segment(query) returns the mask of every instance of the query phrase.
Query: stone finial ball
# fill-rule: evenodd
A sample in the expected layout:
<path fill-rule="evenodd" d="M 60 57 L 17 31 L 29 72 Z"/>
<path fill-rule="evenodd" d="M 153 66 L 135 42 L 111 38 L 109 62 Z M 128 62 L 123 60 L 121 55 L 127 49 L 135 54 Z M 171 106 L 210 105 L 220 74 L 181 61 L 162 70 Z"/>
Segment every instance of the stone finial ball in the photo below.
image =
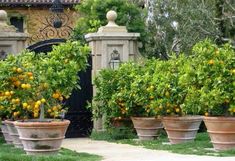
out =
<path fill-rule="evenodd" d="M 6 21 L 7 19 L 7 12 L 3 10 L 0 10 L 0 21 Z"/>
<path fill-rule="evenodd" d="M 106 17 L 108 20 L 109 21 L 115 21 L 117 17 L 117 13 L 115 11 L 111 10 L 107 12 Z"/>

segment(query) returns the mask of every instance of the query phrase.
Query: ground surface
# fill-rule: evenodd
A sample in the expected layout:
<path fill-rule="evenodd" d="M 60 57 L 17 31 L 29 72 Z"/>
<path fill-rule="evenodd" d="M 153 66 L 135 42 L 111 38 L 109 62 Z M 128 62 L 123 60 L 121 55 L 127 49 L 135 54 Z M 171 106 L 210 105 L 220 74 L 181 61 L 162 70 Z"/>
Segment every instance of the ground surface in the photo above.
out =
<path fill-rule="evenodd" d="M 38 156 L 26 155 L 24 151 L 22 149 L 14 148 L 14 146 L 5 144 L 4 140 L 0 136 L 0 161 L 100 161 L 101 159 L 101 157 L 96 155 L 93 155 L 85 153 L 78 153 L 70 150 L 64 149 L 62 149 L 60 150 L 58 155 L 48 156 Z"/>
<path fill-rule="evenodd" d="M 164 151 L 154 150 L 147 149 L 140 147 L 124 144 L 120 144 L 112 143 L 104 141 L 96 141 L 86 138 L 78 138 L 74 139 L 65 139 L 63 143 L 63 147 L 79 152 L 83 152 L 100 155 L 104 157 L 103 161 L 235 161 L 235 157 L 219 157 L 205 156 L 187 155 L 175 154 L 168 152 Z"/>

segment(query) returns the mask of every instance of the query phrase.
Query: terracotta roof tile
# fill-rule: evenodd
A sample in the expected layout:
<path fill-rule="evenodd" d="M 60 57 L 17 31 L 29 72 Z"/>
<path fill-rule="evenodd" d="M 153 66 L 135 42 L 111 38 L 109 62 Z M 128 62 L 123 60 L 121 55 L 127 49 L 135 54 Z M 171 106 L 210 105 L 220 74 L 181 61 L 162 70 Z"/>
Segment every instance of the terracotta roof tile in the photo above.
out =
<path fill-rule="evenodd" d="M 0 5 L 3 4 L 9 5 L 12 4 L 27 5 L 33 4 L 37 5 L 38 4 L 51 4 L 53 0 L 0 0 Z M 64 4 L 79 4 L 80 2 L 80 0 L 62 0 L 60 1 Z"/>

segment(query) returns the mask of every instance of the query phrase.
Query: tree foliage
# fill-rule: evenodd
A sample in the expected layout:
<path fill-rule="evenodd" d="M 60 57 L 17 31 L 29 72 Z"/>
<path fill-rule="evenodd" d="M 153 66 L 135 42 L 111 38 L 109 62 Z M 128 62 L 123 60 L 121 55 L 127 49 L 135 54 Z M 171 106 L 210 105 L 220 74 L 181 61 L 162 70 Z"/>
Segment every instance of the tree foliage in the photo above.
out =
<path fill-rule="evenodd" d="M 190 53 L 191 47 L 197 42 L 206 38 L 209 38 L 218 43 L 224 43 L 225 41 L 229 41 L 234 42 L 234 35 L 235 9 L 234 11 L 235 2 L 232 0 L 212 0 L 208 1 L 202 0 L 150 0 L 148 3 L 148 19 L 147 23 L 149 35 L 147 50 L 147 55 L 169 59 L 171 56 L 172 51 L 177 53 L 182 52 Z"/>

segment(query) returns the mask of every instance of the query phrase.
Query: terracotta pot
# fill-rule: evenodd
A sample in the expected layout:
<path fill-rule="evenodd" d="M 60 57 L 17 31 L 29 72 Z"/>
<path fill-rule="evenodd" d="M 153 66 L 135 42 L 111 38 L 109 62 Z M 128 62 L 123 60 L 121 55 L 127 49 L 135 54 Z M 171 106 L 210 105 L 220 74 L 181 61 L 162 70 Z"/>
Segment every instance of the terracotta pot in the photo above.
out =
<path fill-rule="evenodd" d="M 9 135 L 7 125 L 6 126 L 5 121 L 2 121 L 1 129 L 5 140 L 7 144 L 13 144 L 13 140 L 11 136 Z"/>
<path fill-rule="evenodd" d="M 230 149 L 235 148 L 235 117 L 204 117 L 204 121 L 207 128 L 207 132 L 208 132 L 212 143 L 214 148 L 217 150 L 226 150 Z"/>
<path fill-rule="evenodd" d="M 16 148 L 23 148 L 23 145 L 21 140 L 20 140 L 18 132 L 14 124 L 14 121 L 6 120 L 5 123 L 7 127 L 8 131 L 8 133 L 11 137 L 14 145 Z"/>
<path fill-rule="evenodd" d="M 69 120 L 62 120 L 64 121 L 58 120 L 49 120 L 49 119 L 44 122 L 39 122 L 38 120 L 34 120 L 24 121 L 26 122 L 19 121 L 15 122 L 15 125 L 18 131 L 23 144 L 24 150 L 25 150 L 27 154 L 34 155 L 42 155 L 57 154 L 60 149 L 63 140 L 65 136 L 65 133 L 70 122 Z"/>
<path fill-rule="evenodd" d="M 175 116 L 177 117 L 163 117 L 162 122 L 163 120 L 163 124 L 168 136 L 168 138 L 171 144 L 176 144 L 191 141 L 193 141 L 195 138 L 198 130 L 203 118 L 202 116 L 187 116 L 179 117 Z"/>
<path fill-rule="evenodd" d="M 159 130 L 163 128 L 162 125 L 161 119 L 153 117 L 131 117 L 131 119 L 134 125 L 134 127 L 136 130 L 138 136 L 140 140 L 152 140 L 157 137 L 158 137 L 158 134 Z"/>

